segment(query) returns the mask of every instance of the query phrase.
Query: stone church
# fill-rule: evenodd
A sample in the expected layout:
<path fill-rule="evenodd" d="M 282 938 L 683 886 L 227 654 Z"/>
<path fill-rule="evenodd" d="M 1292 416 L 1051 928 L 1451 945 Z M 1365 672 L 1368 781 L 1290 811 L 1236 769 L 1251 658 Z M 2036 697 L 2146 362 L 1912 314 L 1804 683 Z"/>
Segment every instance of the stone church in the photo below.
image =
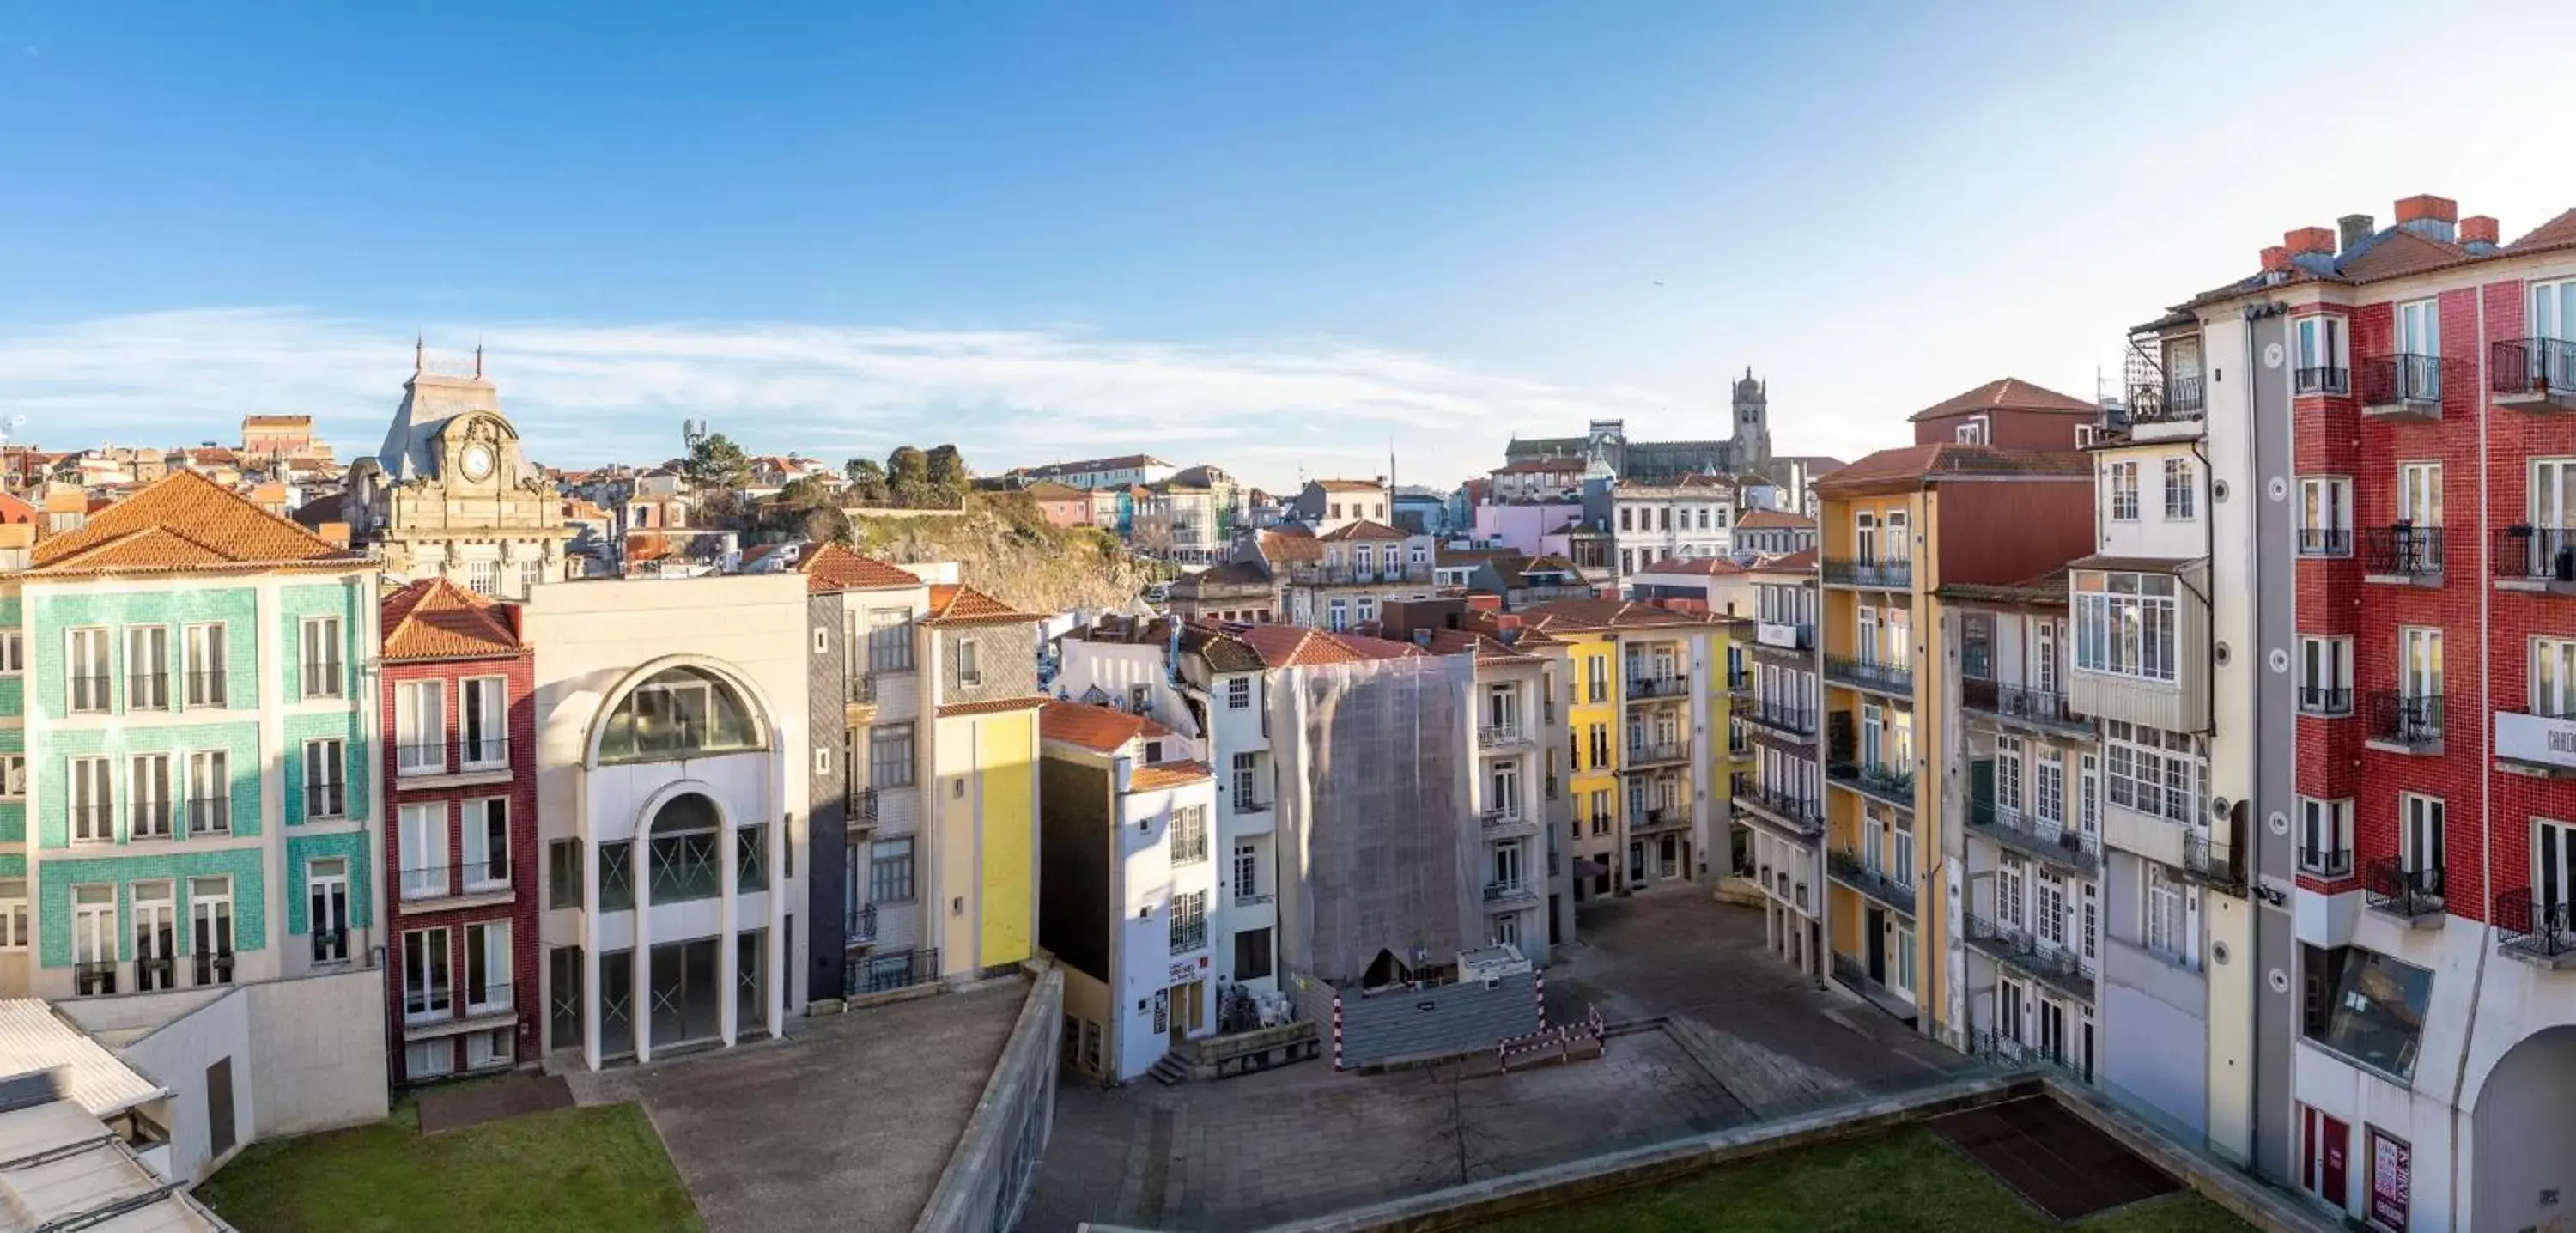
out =
<path fill-rule="evenodd" d="M 1514 439 L 1507 448 L 1507 464 L 1553 458 L 1583 458 L 1589 473 L 1624 478 L 1649 479 L 1694 474 L 1769 474 L 1773 459 L 1767 423 L 1767 383 L 1756 379 L 1750 370 L 1733 387 L 1733 439 L 1635 443 L 1626 438 L 1621 420 L 1595 420 L 1584 437 Z"/>
<path fill-rule="evenodd" d="M 342 502 L 354 545 L 375 548 L 388 573 L 407 581 L 443 575 L 483 595 L 522 600 L 536 583 L 567 578 L 564 546 L 570 535 L 556 489 L 526 456 L 518 432 L 501 411 L 494 385 L 483 375 L 479 348 L 471 376 L 431 372 L 420 356 L 380 450 L 352 464 Z"/>

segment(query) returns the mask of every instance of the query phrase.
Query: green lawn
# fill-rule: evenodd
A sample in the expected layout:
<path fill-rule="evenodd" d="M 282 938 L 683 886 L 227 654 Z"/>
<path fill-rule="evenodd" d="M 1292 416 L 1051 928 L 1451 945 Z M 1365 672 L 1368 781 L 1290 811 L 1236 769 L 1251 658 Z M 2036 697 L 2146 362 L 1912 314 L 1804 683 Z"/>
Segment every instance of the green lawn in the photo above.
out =
<path fill-rule="evenodd" d="M 1733 1165 L 1679 1183 L 1617 1197 L 1594 1205 L 1553 1211 L 1493 1226 L 1511 1233 L 1678 1233 L 1703 1230 L 1773 1230 L 1796 1233 L 1818 1230 L 1958 1230 L 1964 1233 L 1998 1233 L 2055 1228 L 1975 1163 L 1926 1130 L 1915 1128 L 1882 1137 Z M 2184 1191 L 2080 1222 L 2075 1228 L 2106 1233 L 2217 1233 L 2248 1227 L 2214 1204 Z"/>
<path fill-rule="evenodd" d="M 408 1102 L 384 1123 L 254 1145 L 199 1188 L 196 1194 L 236 1227 L 268 1233 L 405 1233 L 434 1230 L 546 1230 L 553 1231 L 702 1230 L 702 1224 L 658 1136 L 639 1107 L 625 1104 L 557 1109 L 430 1136 L 421 1135 Z"/>

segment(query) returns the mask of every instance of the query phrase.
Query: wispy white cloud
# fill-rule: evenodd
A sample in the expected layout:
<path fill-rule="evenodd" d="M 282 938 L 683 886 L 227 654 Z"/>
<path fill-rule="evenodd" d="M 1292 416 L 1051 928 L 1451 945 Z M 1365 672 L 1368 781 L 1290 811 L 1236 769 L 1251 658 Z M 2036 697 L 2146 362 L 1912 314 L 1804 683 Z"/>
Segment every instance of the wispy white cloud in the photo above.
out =
<path fill-rule="evenodd" d="M 1445 482 L 1496 464 L 1510 434 L 1572 435 L 1588 417 L 1651 414 L 1668 400 L 1642 389 L 1573 387 L 1479 370 L 1436 358 L 1327 337 L 1193 344 L 1114 339 L 1075 329 L 941 330 L 705 320 L 623 325 L 535 321 L 428 327 L 440 342 L 481 338 L 505 405 L 541 460 L 564 465 L 664 457 L 678 450 L 678 420 L 701 417 L 757 450 L 879 456 L 898 443 L 954 441 L 981 467 L 1145 449 L 1183 463 L 1216 462 L 1258 481 L 1285 482 L 1295 471 L 1377 473 L 1392 443 L 1407 474 Z M 310 412 L 345 454 L 375 445 L 413 362 L 408 328 L 287 308 L 219 308 L 126 315 L 0 332 L 0 416 L 26 417 L 15 436 L 60 448 L 107 439 L 174 443 L 230 438 L 243 413 Z"/>

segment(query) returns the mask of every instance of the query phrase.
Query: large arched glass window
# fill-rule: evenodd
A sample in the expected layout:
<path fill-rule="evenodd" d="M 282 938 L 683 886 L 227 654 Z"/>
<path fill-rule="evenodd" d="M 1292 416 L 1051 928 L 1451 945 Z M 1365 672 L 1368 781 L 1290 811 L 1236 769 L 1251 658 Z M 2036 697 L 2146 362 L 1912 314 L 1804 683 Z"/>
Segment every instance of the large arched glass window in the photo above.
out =
<path fill-rule="evenodd" d="M 729 682 L 703 669 L 682 665 L 660 671 L 631 690 L 613 709 L 601 742 L 600 757 L 603 762 L 661 761 L 763 748 L 763 733 L 744 699 Z"/>
<path fill-rule="evenodd" d="M 718 840 L 719 816 L 711 799 L 694 792 L 675 796 L 658 809 L 649 827 L 648 886 L 651 903 L 660 903 L 712 898 L 719 894 Z"/>

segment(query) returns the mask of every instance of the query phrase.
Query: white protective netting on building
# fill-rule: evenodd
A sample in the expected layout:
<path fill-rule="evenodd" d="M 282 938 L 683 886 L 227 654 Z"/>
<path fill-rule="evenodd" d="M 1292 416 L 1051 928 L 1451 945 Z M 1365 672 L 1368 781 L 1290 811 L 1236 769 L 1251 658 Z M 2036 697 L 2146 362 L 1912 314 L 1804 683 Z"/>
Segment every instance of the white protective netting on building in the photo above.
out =
<path fill-rule="evenodd" d="M 1283 958 L 1289 967 L 1344 987 L 1355 986 L 1383 950 L 1409 968 L 1450 965 L 1463 947 L 1484 944 L 1471 795 L 1474 664 L 1470 655 L 1439 655 L 1284 669 L 1270 690 L 1272 748 L 1277 764 Z"/>

